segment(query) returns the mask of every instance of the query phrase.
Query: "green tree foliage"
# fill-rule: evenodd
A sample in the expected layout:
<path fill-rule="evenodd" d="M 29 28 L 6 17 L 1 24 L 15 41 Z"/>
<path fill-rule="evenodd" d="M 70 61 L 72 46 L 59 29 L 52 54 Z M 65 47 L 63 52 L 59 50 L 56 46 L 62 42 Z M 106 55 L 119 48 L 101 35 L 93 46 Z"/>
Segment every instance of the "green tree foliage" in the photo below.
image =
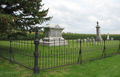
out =
<path fill-rule="evenodd" d="M 0 33 L 5 33 L 7 31 L 11 28 L 13 27 L 9 25 L 12 24 L 10 25 L 14 25 L 16 23 L 12 21 L 17 19 L 16 18 L 12 16 L 5 14 L 0 14 Z"/>
<path fill-rule="evenodd" d="M 14 28 L 15 29 L 26 30 L 26 29 L 30 31 L 31 32 L 34 28 L 36 24 L 42 24 L 42 23 L 47 21 L 51 19 L 53 17 L 46 17 L 48 13 L 48 11 L 49 9 L 44 10 L 43 8 L 42 10 L 42 8 L 44 4 L 41 4 L 42 0 L 0 0 L 0 14 L 5 16 L 1 17 L 1 23 L 3 22 L 3 18 L 3 17 L 10 16 L 7 18 L 11 18 L 9 19 L 10 20 L 3 23 L 7 23 L 5 24 L 0 24 L 1 25 L 0 27 L 4 29 L 4 32 L 8 30 L 10 30 Z M 11 22 L 8 21 L 13 21 L 12 22 L 11 24 Z"/>
<path fill-rule="evenodd" d="M 15 0 L 13 3 L 13 0 L 0 0 L 0 33 L 5 33 L 5 32 L 9 33 L 14 27 L 15 29 L 16 23 L 14 22 L 18 19 L 15 17 L 17 17 L 15 13 L 13 12 L 19 11 L 17 10 L 21 7 L 18 8 L 17 3 L 18 5 L 18 0 Z"/>

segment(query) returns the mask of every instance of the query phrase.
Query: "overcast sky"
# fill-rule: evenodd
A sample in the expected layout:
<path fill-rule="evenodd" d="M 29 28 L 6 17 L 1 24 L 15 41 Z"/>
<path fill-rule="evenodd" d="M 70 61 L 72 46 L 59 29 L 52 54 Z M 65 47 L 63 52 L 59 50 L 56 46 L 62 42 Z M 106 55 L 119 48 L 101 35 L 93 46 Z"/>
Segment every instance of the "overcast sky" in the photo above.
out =
<path fill-rule="evenodd" d="M 95 34 L 96 34 L 96 28 L 95 28 L 97 24 L 96 23 L 98 20 L 99 22 L 100 27 L 101 25 L 100 31 L 101 29 L 101 34 L 108 34 L 106 33 L 113 34 L 120 34 L 120 0 L 43 0 L 43 2 L 41 3 L 45 4 L 43 8 L 45 8 L 43 9 L 49 8 L 49 11 L 48 16 L 53 16 L 52 20 L 47 22 L 41 25 L 44 26 L 46 25 L 44 24 L 53 23 L 57 24 L 65 28 L 63 31 L 64 32 L 80 33 Z"/>

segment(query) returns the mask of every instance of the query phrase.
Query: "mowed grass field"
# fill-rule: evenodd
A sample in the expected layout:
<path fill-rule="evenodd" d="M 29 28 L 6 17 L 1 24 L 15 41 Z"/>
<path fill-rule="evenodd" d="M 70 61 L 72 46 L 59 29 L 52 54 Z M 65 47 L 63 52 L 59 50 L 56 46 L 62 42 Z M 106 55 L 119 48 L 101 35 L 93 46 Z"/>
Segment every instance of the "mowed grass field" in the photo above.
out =
<path fill-rule="evenodd" d="M 81 45 L 81 51 L 82 49 L 81 58 L 79 54 L 80 50 L 80 43 L 77 43 L 77 40 L 67 40 L 68 44 L 69 45 L 59 46 L 54 46 L 50 47 L 46 46 L 38 46 L 39 57 L 38 62 L 39 62 L 38 64 L 41 70 L 43 70 L 47 68 L 56 67 L 64 65 L 72 64 L 80 62 L 81 59 L 83 62 L 89 60 L 102 57 L 102 54 L 104 57 L 104 54 L 109 55 L 110 55 L 114 54 L 118 52 L 119 44 L 119 40 L 109 41 L 105 41 L 105 52 L 103 55 L 104 45 L 104 41 L 100 42 L 97 42 L 96 46 L 95 44 L 94 46 L 94 42 L 88 42 L 84 43 L 82 40 Z M 6 59 L 10 59 L 11 57 L 11 60 L 26 66 L 30 67 L 31 69 L 34 68 L 34 56 L 35 48 L 34 41 L 26 40 L 28 41 L 22 40 L 15 40 L 10 43 L 11 42 L 9 41 L 0 41 L 0 46 L 1 52 L 0 50 L 1 56 L 8 58 Z M 13 52 L 11 55 L 10 50 L 10 45 L 11 43 L 11 49 Z"/>
<path fill-rule="evenodd" d="M 69 45 L 61 46 L 54 46 L 50 47 L 46 46 L 38 46 L 39 57 L 38 62 L 39 62 L 38 64 L 40 68 L 40 74 L 38 75 L 34 75 L 32 70 L 26 68 L 18 65 L 14 63 L 10 63 L 10 62 L 2 58 L 0 58 L 1 63 L 0 66 L 2 72 L 0 73 L 0 77 L 6 77 L 7 75 L 10 77 L 10 76 L 15 77 L 27 77 L 25 76 L 32 77 L 40 77 L 38 76 L 47 77 L 65 77 L 69 76 L 71 77 L 75 76 L 90 77 L 96 76 L 99 77 L 101 76 L 110 77 L 111 73 L 113 70 L 111 69 L 115 69 L 120 65 L 118 64 L 117 66 L 112 64 L 107 64 L 113 62 L 114 58 L 112 60 L 112 62 L 107 62 L 107 60 L 110 57 L 101 59 L 100 59 L 96 61 L 84 62 L 85 61 L 96 58 L 102 57 L 103 52 L 104 48 L 104 41 L 102 42 L 97 42 L 96 46 L 95 44 L 94 46 L 94 42 L 88 42 L 84 43 L 82 40 L 81 46 L 82 54 L 81 52 L 81 57 L 79 57 L 80 45 L 80 43 L 77 43 L 77 40 L 67 40 L 68 44 Z M 26 40 L 28 41 L 22 40 L 15 40 L 10 43 L 11 42 L 9 41 L 2 41 L 4 40 L 0 41 L 0 55 L 7 58 L 9 60 L 11 55 L 11 60 L 21 64 L 27 66 L 31 68 L 34 68 L 34 56 L 35 48 L 34 41 Z M 106 55 L 110 55 L 114 54 L 118 52 L 119 44 L 119 40 L 115 40 L 113 41 L 105 41 L 105 51 Z M 79 63 L 78 58 L 81 59 L 82 59 L 83 63 L 81 64 L 76 64 L 69 66 L 65 66 L 57 68 L 51 69 L 48 68 L 55 67 L 76 63 Z M 111 77 L 116 76 L 116 77 L 118 76 L 119 77 L 119 74 L 117 73 L 119 69 L 117 69 L 115 75 L 114 73 Z M 10 54 L 10 45 L 11 43 L 11 49 L 13 52 L 13 54 Z M 118 62 L 119 58 L 114 61 Z M 50 70 L 45 70 L 45 69 L 49 69 Z M 108 71 L 108 69 L 111 70 L 111 71 Z M 113 68 L 110 66 L 114 66 Z M 120 57 L 117 55 L 116 55 L 116 56 Z M 103 62 L 100 61 L 103 60 Z M 101 73 L 103 74 L 100 74 Z"/>
<path fill-rule="evenodd" d="M 92 61 L 84 62 L 81 64 L 76 64 L 68 66 L 64 66 L 64 67 L 57 68 L 46 70 L 40 71 L 40 73 L 38 74 L 34 74 L 32 70 L 28 69 L 17 64 L 11 62 L 11 63 L 7 60 L 0 57 L 0 77 L 120 77 L 120 72 L 119 74 L 120 69 L 119 68 L 120 64 L 119 59 L 120 61 L 120 55 L 116 55 L 108 57 L 100 59 L 99 59 Z"/>

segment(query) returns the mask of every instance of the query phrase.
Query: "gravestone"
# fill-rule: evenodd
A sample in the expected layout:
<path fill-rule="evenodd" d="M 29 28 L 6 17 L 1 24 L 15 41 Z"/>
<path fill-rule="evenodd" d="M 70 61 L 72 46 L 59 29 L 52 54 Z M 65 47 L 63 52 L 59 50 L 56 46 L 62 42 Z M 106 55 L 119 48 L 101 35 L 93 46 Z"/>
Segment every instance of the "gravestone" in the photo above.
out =
<path fill-rule="evenodd" d="M 83 39 L 83 42 L 87 42 L 87 39 Z"/>
<path fill-rule="evenodd" d="M 91 40 L 89 37 L 88 42 L 92 42 L 92 38 Z"/>
<path fill-rule="evenodd" d="M 54 46 L 67 45 L 68 44 L 66 40 L 62 37 L 62 32 L 64 28 L 63 28 L 56 24 L 49 24 L 45 26 L 44 27 L 44 28 L 46 32 L 45 31 L 45 36 L 42 40 L 41 38 L 39 42 L 40 42 L 40 45 L 47 46 Z"/>
<path fill-rule="evenodd" d="M 77 39 L 77 43 L 80 43 L 81 39 Z"/>
<path fill-rule="evenodd" d="M 97 38 L 96 36 L 96 41 L 103 41 L 103 40 L 100 33 L 100 29 L 99 22 L 97 20 L 96 32 Z"/>
<path fill-rule="evenodd" d="M 96 39 L 92 39 L 92 42 L 96 41 L 94 40 Z"/>
<path fill-rule="evenodd" d="M 20 45 L 20 43 L 16 43 L 16 45 Z"/>
<path fill-rule="evenodd" d="M 91 39 L 94 39 L 94 37 L 91 37 Z"/>
<path fill-rule="evenodd" d="M 92 42 L 96 41 L 95 40 L 94 37 L 91 37 Z"/>
<path fill-rule="evenodd" d="M 109 38 L 109 34 L 108 32 L 107 39 L 107 40 L 111 40 Z"/>
<path fill-rule="evenodd" d="M 96 41 L 92 42 L 95 44 L 93 45 L 97 45 L 97 42 Z"/>
<path fill-rule="evenodd" d="M 112 38 L 111 36 L 111 40 L 114 40 L 113 36 Z"/>

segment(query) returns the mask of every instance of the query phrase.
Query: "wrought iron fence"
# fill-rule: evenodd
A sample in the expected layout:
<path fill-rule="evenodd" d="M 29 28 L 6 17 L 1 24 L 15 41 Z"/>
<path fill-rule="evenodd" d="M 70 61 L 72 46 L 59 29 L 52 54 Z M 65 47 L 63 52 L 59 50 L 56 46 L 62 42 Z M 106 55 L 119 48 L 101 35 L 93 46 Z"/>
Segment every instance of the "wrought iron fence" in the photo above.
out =
<path fill-rule="evenodd" d="M 0 42 L 0 56 L 4 58 L 10 60 L 8 61 L 16 63 L 25 67 L 33 70 L 35 74 L 36 73 L 39 73 L 39 71 L 48 69 L 55 68 L 68 65 L 77 64 L 87 61 L 93 60 L 95 59 L 102 58 L 113 55 L 120 53 L 120 41 L 118 40 L 105 40 L 101 42 L 97 42 L 93 41 L 89 42 L 84 42 L 82 38 L 78 43 L 77 39 L 72 38 L 72 39 L 67 38 L 66 42 L 67 40 L 68 45 L 64 45 L 60 46 L 60 41 L 58 46 L 55 46 L 55 42 L 54 40 L 53 46 L 44 46 L 44 42 L 43 45 L 39 45 L 40 43 L 39 44 L 38 34 L 38 30 L 36 29 L 35 39 L 31 40 L 27 40 L 30 39 L 26 37 L 26 40 L 15 39 L 5 40 L 1 39 Z M 65 41 L 64 42 L 65 44 Z"/>

